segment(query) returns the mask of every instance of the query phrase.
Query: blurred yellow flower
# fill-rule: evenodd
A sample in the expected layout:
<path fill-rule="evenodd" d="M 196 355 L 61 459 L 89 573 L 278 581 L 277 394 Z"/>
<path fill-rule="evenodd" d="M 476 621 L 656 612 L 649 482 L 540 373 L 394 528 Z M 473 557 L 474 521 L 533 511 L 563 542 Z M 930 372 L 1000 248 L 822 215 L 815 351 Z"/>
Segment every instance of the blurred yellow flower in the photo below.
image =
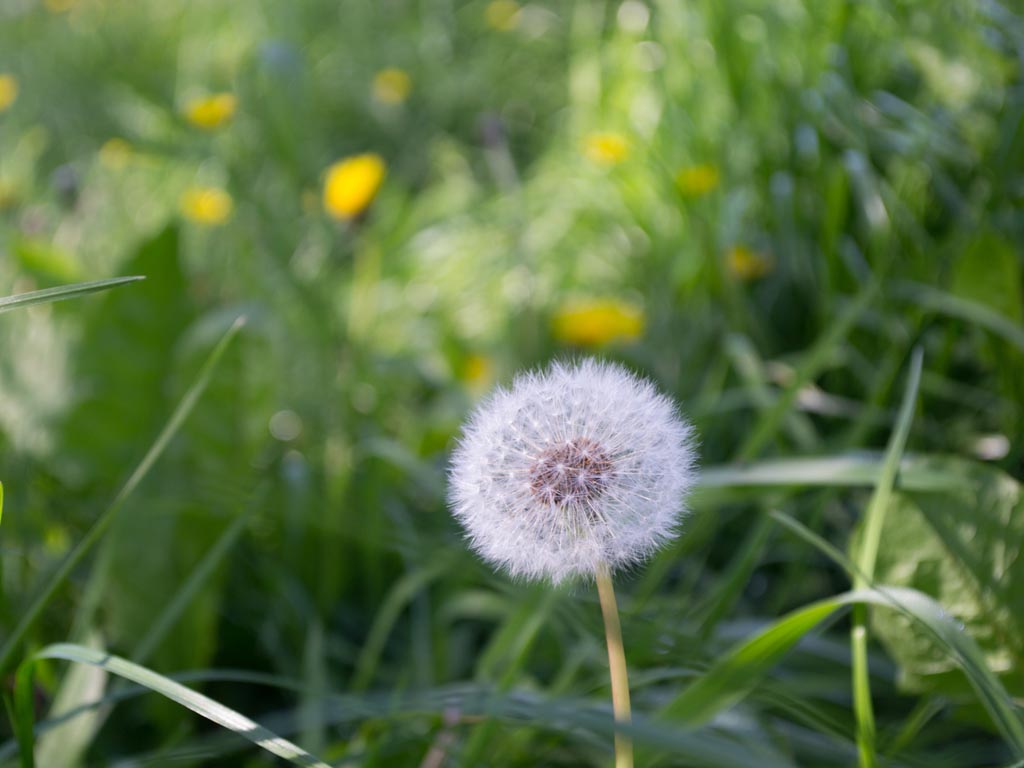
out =
<path fill-rule="evenodd" d="M 518 26 L 520 18 L 520 5 L 512 0 L 493 0 L 486 6 L 484 14 L 487 25 L 494 29 L 501 31 L 510 31 Z"/>
<path fill-rule="evenodd" d="M 2 179 L 0 179 L 0 211 L 3 211 L 14 206 L 18 201 L 18 192 L 17 188 L 13 182 Z"/>
<path fill-rule="evenodd" d="M 376 101 L 386 104 L 400 104 L 406 100 L 411 90 L 411 78 L 406 71 L 396 68 L 386 68 L 376 74 L 373 81 L 373 94 Z"/>
<path fill-rule="evenodd" d="M 562 342 L 578 346 L 601 346 L 614 341 L 631 341 L 641 337 L 645 327 L 645 315 L 639 307 L 614 299 L 596 299 L 570 305 L 557 313 L 553 320 L 553 332 L 556 339 Z"/>
<path fill-rule="evenodd" d="M 679 190 L 687 197 L 697 197 L 707 194 L 718 187 L 720 180 L 720 175 L 718 170 L 715 166 L 707 164 L 701 164 L 681 169 L 676 176 L 676 183 Z"/>
<path fill-rule="evenodd" d="M 44 0 L 44 5 L 48 11 L 55 14 L 69 11 L 78 4 L 78 0 Z"/>
<path fill-rule="evenodd" d="M 772 268 L 773 262 L 770 257 L 762 253 L 756 252 L 743 245 L 735 245 L 726 252 L 726 265 L 730 273 L 739 280 L 746 281 L 754 280 L 768 273 Z"/>
<path fill-rule="evenodd" d="M 323 196 L 323 205 L 328 214 L 335 218 L 347 220 L 357 217 L 372 203 L 382 183 L 386 173 L 385 163 L 379 155 L 372 153 L 366 153 L 343 159 L 329 167 L 324 185 Z"/>
<path fill-rule="evenodd" d="M 460 377 L 470 391 L 480 393 L 490 388 L 494 381 L 495 367 L 491 358 L 480 354 L 471 354 L 464 362 L 460 373 Z"/>
<path fill-rule="evenodd" d="M 224 223 L 231 215 L 233 208 L 233 201 L 230 195 L 224 190 L 217 187 L 195 186 L 187 189 L 181 198 L 180 205 L 183 216 L 196 223 L 208 226 L 215 226 Z"/>
<path fill-rule="evenodd" d="M 0 73 L 0 112 L 4 111 L 11 106 L 18 96 L 19 88 L 17 79 L 12 75 L 4 73 Z"/>
<path fill-rule="evenodd" d="M 106 167 L 115 170 L 123 168 L 128 164 L 132 157 L 133 150 L 130 144 L 122 138 L 112 138 L 105 142 L 101 147 L 98 154 L 100 163 Z"/>
<path fill-rule="evenodd" d="M 608 166 L 616 165 L 626 159 L 630 150 L 629 144 L 626 138 L 620 134 L 611 132 L 596 132 L 588 135 L 584 142 L 584 153 L 588 159 L 599 165 Z"/>
<path fill-rule="evenodd" d="M 226 124 L 233 116 L 237 107 L 237 99 L 235 95 L 230 93 L 220 93 L 193 99 L 185 104 L 185 115 L 188 121 L 195 126 L 207 130 L 214 130 Z"/>

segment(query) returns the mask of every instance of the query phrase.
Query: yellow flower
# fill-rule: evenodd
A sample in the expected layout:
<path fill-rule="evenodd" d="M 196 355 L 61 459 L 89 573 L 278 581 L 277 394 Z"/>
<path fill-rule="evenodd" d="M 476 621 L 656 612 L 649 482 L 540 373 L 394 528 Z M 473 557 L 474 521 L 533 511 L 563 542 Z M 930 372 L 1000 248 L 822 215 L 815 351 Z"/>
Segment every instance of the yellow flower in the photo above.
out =
<path fill-rule="evenodd" d="M 99 160 L 102 165 L 113 170 L 117 170 L 125 167 L 131 159 L 133 154 L 133 150 L 130 144 L 122 138 L 112 138 L 105 142 L 101 147 L 99 151 Z"/>
<path fill-rule="evenodd" d="M 596 299 L 570 305 L 557 313 L 553 320 L 553 331 L 555 338 L 564 343 L 580 346 L 602 346 L 614 341 L 631 341 L 641 337 L 645 327 L 645 319 L 643 311 L 638 307 L 613 299 Z"/>
<path fill-rule="evenodd" d="M 460 373 L 460 377 L 470 391 L 477 393 L 482 393 L 491 387 L 495 379 L 494 364 L 491 358 L 480 354 L 471 354 L 464 362 Z"/>
<path fill-rule="evenodd" d="M 720 180 L 720 175 L 718 170 L 714 165 L 702 164 L 681 169 L 676 176 L 676 183 L 679 190 L 687 197 L 697 197 L 705 195 L 718 187 Z"/>
<path fill-rule="evenodd" d="M 0 112 L 4 111 L 11 106 L 18 96 L 19 88 L 17 79 L 11 74 L 0 73 Z"/>
<path fill-rule="evenodd" d="M 188 121 L 197 127 L 207 130 L 214 130 L 226 124 L 233 116 L 237 107 L 237 99 L 235 95 L 230 93 L 220 93 L 204 97 L 192 99 L 185 106 L 185 115 Z"/>
<path fill-rule="evenodd" d="M 735 245 L 726 252 L 726 264 L 729 271 L 736 278 L 743 281 L 750 281 L 761 277 L 769 272 L 774 264 L 769 256 L 754 251 L 742 245 Z"/>
<path fill-rule="evenodd" d="M 630 149 L 627 139 L 620 134 L 611 132 L 596 132 L 588 135 L 584 142 L 584 152 L 588 159 L 599 165 L 608 166 L 613 166 L 625 160 L 629 153 Z"/>
<path fill-rule="evenodd" d="M 16 205 L 19 199 L 18 190 L 13 182 L 2 179 L 0 179 L 0 211 L 3 211 Z"/>
<path fill-rule="evenodd" d="M 180 205 L 183 215 L 195 223 L 208 226 L 215 226 L 224 223 L 231 215 L 233 208 L 233 201 L 230 195 L 223 189 L 217 187 L 195 186 L 187 189 L 181 199 Z"/>
<path fill-rule="evenodd" d="M 411 90 L 411 78 L 404 70 L 396 68 L 386 68 L 376 74 L 373 81 L 373 94 L 376 101 L 386 104 L 400 104 L 406 100 Z"/>
<path fill-rule="evenodd" d="M 386 171 L 385 163 L 379 155 L 372 153 L 366 153 L 343 159 L 329 167 L 323 188 L 323 205 L 328 214 L 335 218 L 347 220 L 357 217 L 372 203 L 383 181 Z"/>
<path fill-rule="evenodd" d="M 501 31 L 509 31 L 517 27 L 520 20 L 520 5 L 512 0 L 493 0 L 486 7 L 484 14 L 487 25 L 494 29 Z"/>

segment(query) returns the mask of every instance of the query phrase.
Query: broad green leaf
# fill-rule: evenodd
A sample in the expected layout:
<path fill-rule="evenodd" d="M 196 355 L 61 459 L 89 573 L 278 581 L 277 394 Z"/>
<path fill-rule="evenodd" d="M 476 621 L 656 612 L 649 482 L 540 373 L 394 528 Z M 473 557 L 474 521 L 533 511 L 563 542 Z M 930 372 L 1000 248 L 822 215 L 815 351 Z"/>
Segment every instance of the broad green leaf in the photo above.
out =
<path fill-rule="evenodd" d="M 206 696 L 149 669 L 110 654 L 74 644 L 56 644 L 44 648 L 35 655 L 35 659 L 61 659 L 82 664 L 90 664 L 145 687 L 187 708 L 205 718 L 247 739 L 261 748 L 294 764 L 314 768 L 329 768 L 326 763 L 239 713 Z"/>
<path fill-rule="evenodd" d="M 182 398 L 159 434 L 112 502 L 56 570 L 22 616 L 0 650 L 0 673 L 7 668 L 26 633 L 30 629 L 66 579 L 108 529 L 125 503 L 161 456 L 192 410 L 212 377 L 214 369 L 244 322 L 240 318 L 224 336 L 213 350 L 192 385 Z M 79 617 L 95 610 L 95 598 L 90 602 L 88 594 L 84 605 L 80 610 Z M 80 623 L 87 626 L 92 622 L 88 617 Z"/>
<path fill-rule="evenodd" d="M 937 602 L 919 591 L 900 587 L 879 587 L 848 592 L 797 609 L 731 649 L 708 670 L 663 709 L 662 716 L 690 727 L 695 727 L 708 722 L 718 714 L 746 697 L 773 665 L 813 628 L 847 605 L 865 604 L 896 611 L 907 616 L 928 633 L 937 645 L 954 660 L 967 677 L 975 693 L 1004 737 L 1017 755 L 1024 757 L 1024 726 L 1011 699 L 994 673 L 989 669 L 977 644 Z"/>
<path fill-rule="evenodd" d="M 130 270 L 148 275 L 148 279 L 133 290 L 111 293 L 89 308 L 70 378 L 76 383 L 77 400 L 65 424 L 60 444 L 66 472 L 74 472 L 72 479 L 86 488 L 103 487 L 120 477 L 137 452 L 140 441 L 157 430 L 163 417 L 173 406 L 172 393 L 167 391 L 167 380 L 173 370 L 173 350 L 192 313 L 179 260 L 178 231 L 171 227 L 141 245 L 126 267 Z"/>
<path fill-rule="evenodd" d="M 145 279 L 143 275 L 137 275 L 55 287 L 27 293 L 0 298 L 0 313 L 39 304 L 59 301 L 109 289 L 110 288 Z"/>
<path fill-rule="evenodd" d="M 895 499 L 885 523 L 876 575 L 884 582 L 918 589 L 936 597 L 956 619 L 964 623 L 985 654 L 987 662 L 1017 695 L 1024 691 L 1024 593 L 1024 497 L 1017 482 L 992 467 L 973 466 L 973 481 L 956 492 L 902 494 Z M 953 672 L 955 666 L 930 637 L 898 615 L 877 614 L 872 621 L 880 639 L 900 665 L 902 682 L 912 690 L 962 689 L 962 681 Z"/>
<path fill-rule="evenodd" d="M 958 297 L 985 306 L 1017 323 L 1022 321 L 1021 267 L 1017 248 L 994 231 L 983 231 L 973 237 L 954 262 L 950 285 L 952 293 Z"/>
<path fill-rule="evenodd" d="M 14 255 L 26 271 L 37 274 L 47 282 L 54 280 L 65 282 L 78 280 L 82 277 L 78 263 L 69 253 L 44 240 L 37 238 L 22 237 L 14 240 L 11 249 Z"/>

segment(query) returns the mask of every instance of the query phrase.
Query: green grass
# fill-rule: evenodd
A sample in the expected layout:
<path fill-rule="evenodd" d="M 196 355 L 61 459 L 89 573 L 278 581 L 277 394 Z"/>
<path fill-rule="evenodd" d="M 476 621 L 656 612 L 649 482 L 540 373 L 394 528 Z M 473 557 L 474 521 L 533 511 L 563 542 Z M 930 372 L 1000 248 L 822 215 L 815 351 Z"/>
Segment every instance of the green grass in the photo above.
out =
<path fill-rule="evenodd" d="M 1022 13 L 1014 4 L 744 0 L 525 3 L 504 29 L 488 2 L 192 2 L 80 0 L 65 12 L 35 0 L 0 4 L 0 70 L 17 78 L 18 96 L 0 115 L 0 424 L 0 665 L 9 720 L 0 726 L 0 764 L 272 765 L 277 758 L 187 708 L 239 713 L 257 742 L 274 734 L 331 766 L 610 766 L 614 731 L 599 606 L 592 588 L 515 584 L 476 560 L 445 509 L 445 465 L 461 420 L 492 385 L 553 358 L 597 353 L 641 371 L 678 400 L 701 434 L 701 483 L 680 538 L 640 569 L 616 578 L 631 683 L 638 765 L 1007 768 L 1024 757 L 1024 495 L 1024 369 Z M 332 220 L 321 205 L 325 170 L 343 156 L 379 153 L 388 173 L 369 210 L 353 221 Z M 556 321 L 566 308 L 606 298 L 643 313 L 645 330 L 594 348 L 571 344 Z M 195 186 L 222 188 L 234 202 L 225 222 L 206 226 L 181 213 L 182 194 Z M 234 117 L 212 132 L 191 125 L 184 113 L 191 98 L 223 91 L 238 97 Z M 392 66 L 408 72 L 412 90 L 399 105 L 374 97 L 374 74 Z M 588 158 L 587 138 L 600 131 L 621 134 L 628 151 L 607 166 Z M 676 180 L 680 170 L 704 165 L 718 175 L 703 191 Z"/>

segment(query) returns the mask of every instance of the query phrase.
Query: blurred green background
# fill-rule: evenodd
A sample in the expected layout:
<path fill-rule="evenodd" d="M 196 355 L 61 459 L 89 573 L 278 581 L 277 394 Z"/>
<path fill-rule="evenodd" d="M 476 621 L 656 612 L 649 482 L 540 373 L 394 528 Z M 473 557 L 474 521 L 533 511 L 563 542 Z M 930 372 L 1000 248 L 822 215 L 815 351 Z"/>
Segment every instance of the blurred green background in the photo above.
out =
<path fill-rule="evenodd" d="M 148 279 L 87 297 L 0 314 L 0 479 L 6 496 L 0 538 L 0 637 L 11 645 L 2 680 L 10 703 L 17 664 L 48 643 L 70 641 L 106 649 L 183 680 L 339 766 L 610 766 L 612 723 L 600 615 L 592 588 L 514 584 L 473 558 L 445 509 L 445 464 L 462 419 L 489 388 L 549 359 L 591 353 L 624 362 L 676 397 L 699 430 L 705 479 L 680 540 L 619 583 L 642 766 L 1023 766 L 1024 563 L 1022 262 L 1024 182 L 1024 8 L 1011 0 L 650 0 L 549 2 L 6 0 L 0 1 L 0 296 L 125 274 Z M 272 765 L 274 758 L 171 703 L 85 666 L 43 663 L 31 688 L 39 766 Z M 719 687 L 690 688 L 738 642 L 755 640 L 786 612 L 845 591 L 855 579 L 847 555 L 876 583 L 913 588 L 941 603 L 951 636 L 930 634 L 904 612 L 882 605 L 794 629 L 782 655 L 758 645 Z M 106 512 L 238 316 L 247 316 L 185 422 L 119 509 Z M 913 407 L 906 458 L 889 495 L 882 464 L 904 398 Z M 112 521 L 64 581 L 52 574 L 99 519 Z M 22 636 L 14 630 L 49 583 L 58 587 Z M 0 761 L 19 765 L 12 724 L 3 724 Z M 867 665 L 850 661 L 859 628 L 867 632 Z M 870 686 L 871 709 L 853 700 L 854 679 Z M 919 388 L 910 362 L 913 347 L 924 352 Z M 59 714 L 100 699 L 59 727 Z M 862 542 L 880 533 L 876 563 Z"/>

